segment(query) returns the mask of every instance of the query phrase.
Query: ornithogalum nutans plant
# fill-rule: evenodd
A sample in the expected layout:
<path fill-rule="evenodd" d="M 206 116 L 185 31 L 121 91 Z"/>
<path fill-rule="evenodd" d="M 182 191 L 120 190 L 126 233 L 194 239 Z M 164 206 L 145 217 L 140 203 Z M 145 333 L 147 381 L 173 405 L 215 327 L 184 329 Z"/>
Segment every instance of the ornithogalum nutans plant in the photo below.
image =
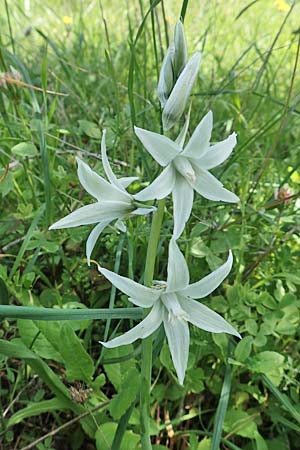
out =
<path fill-rule="evenodd" d="M 56 222 L 50 228 L 65 228 L 91 224 L 96 224 L 87 241 L 86 253 L 89 264 L 93 249 L 104 228 L 114 221 L 117 228 L 126 232 L 124 221 L 129 217 L 153 213 L 152 222 L 145 265 L 144 285 L 104 268 L 100 261 L 98 265 L 99 272 L 117 288 L 128 296 L 130 302 L 145 309 L 145 317 L 138 325 L 106 342 L 101 342 L 103 346 L 110 348 L 132 343 L 143 338 L 141 368 L 143 382 L 141 384 L 141 438 L 143 450 L 151 449 L 149 426 L 149 404 L 151 381 L 152 336 L 162 323 L 163 325 L 179 384 L 183 384 L 187 367 L 189 351 L 189 323 L 204 330 L 214 333 L 228 333 L 240 338 L 238 331 L 221 316 L 197 300 L 208 296 L 226 279 L 232 267 L 233 259 L 231 250 L 226 262 L 199 281 L 191 284 L 187 263 L 176 242 L 181 235 L 192 212 L 195 191 L 208 200 L 233 203 L 239 201 L 237 195 L 223 187 L 222 183 L 208 171 L 221 164 L 228 158 L 237 143 L 236 134 L 232 133 L 224 140 L 212 145 L 211 140 L 213 125 L 213 115 L 210 110 L 202 119 L 185 145 L 185 141 L 189 126 L 190 111 L 180 134 L 173 139 L 164 135 L 136 126 L 135 133 L 146 149 L 163 169 L 161 173 L 154 181 L 144 179 L 149 185 L 132 196 L 126 189 L 136 177 L 117 178 L 113 172 L 107 156 L 104 130 L 101 145 L 102 161 L 107 180 L 96 173 L 84 162 L 78 158 L 78 177 L 85 190 L 94 197 L 95 203 L 82 207 Z M 186 109 L 193 86 L 196 82 L 200 65 L 201 56 L 198 51 L 188 60 L 187 46 L 182 22 L 178 21 L 175 28 L 174 39 L 165 56 L 160 73 L 158 87 L 158 96 L 162 110 L 162 122 L 164 131 L 170 130 L 181 117 Z M 167 282 L 153 281 L 157 245 L 159 240 L 166 200 L 170 193 L 173 198 L 173 229 L 169 236 L 167 272 Z M 153 206 L 153 200 L 158 200 L 158 204 Z M 149 205 L 143 202 L 152 201 Z"/>

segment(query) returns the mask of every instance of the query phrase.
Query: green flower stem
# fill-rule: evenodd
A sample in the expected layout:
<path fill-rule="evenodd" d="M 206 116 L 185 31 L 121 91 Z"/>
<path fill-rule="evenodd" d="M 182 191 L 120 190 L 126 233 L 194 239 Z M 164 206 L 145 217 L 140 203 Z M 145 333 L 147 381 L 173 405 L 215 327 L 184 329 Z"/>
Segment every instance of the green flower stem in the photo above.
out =
<path fill-rule="evenodd" d="M 143 450 L 152 450 L 152 447 L 150 437 L 150 393 L 151 383 L 152 361 L 152 336 L 147 337 L 149 338 L 143 339 L 142 344 L 141 378 L 140 402 L 141 424 L 141 441 Z M 153 279 L 157 248 L 159 239 L 165 204 L 165 199 L 163 199 L 158 202 L 158 206 L 157 210 L 153 215 L 151 228 L 147 251 L 144 278 L 144 284 L 147 286 L 151 286 Z"/>

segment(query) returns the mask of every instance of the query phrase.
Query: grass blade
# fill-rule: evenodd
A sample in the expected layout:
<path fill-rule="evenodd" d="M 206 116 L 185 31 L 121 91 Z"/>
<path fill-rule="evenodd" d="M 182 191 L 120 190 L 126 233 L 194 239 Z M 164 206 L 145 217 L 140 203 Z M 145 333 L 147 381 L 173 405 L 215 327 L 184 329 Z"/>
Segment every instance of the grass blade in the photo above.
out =
<path fill-rule="evenodd" d="M 212 437 L 211 450 L 218 450 L 221 441 L 221 437 L 223 425 L 224 420 L 228 405 L 229 398 L 231 387 L 231 367 L 228 363 L 225 371 L 225 375 L 223 384 L 220 398 L 216 414 L 214 424 L 214 428 Z"/>

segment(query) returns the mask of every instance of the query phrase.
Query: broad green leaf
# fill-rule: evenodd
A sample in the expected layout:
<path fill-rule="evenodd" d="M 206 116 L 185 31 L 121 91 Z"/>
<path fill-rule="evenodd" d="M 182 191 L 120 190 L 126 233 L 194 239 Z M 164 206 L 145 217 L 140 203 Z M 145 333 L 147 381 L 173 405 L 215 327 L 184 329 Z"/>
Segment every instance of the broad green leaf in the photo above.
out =
<path fill-rule="evenodd" d="M 80 131 L 87 135 L 88 136 L 95 139 L 100 139 L 101 137 L 101 133 L 98 125 L 92 122 L 85 120 L 79 120 Z"/>
<path fill-rule="evenodd" d="M 38 326 L 39 322 L 35 323 L 34 321 L 21 319 L 17 322 L 22 341 L 23 341 L 26 346 L 30 348 L 41 357 L 48 359 L 52 359 L 59 362 L 63 362 L 63 359 L 59 352 L 57 347 L 59 340 L 60 327 L 57 322 L 47 323 L 47 327 L 45 335 L 44 335 L 42 327 Z M 52 333 L 55 337 L 52 341 L 48 339 L 48 335 Z M 53 341 L 55 345 L 52 344 Z"/>
<path fill-rule="evenodd" d="M 0 184 L 0 192 L 4 198 L 14 187 L 13 178 L 13 177 L 12 173 L 10 171 L 5 175 L 5 171 L 0 169 L 0 178 L 6 176 L 2 180 Z"/>
<path fill-rule="evenodd" d="M 120 418 L 136 399 L 139 390 L 140 380 L 140 376 L 136 368 L 134 367 L 127 371 L 126 373 L 120 387 L 118 394 L 111 401 L 109 406 L 109 410 L 112 416 L 116 420 Z"/>
<path fill-rule="evenodd" d="M 276 352 L 272 351 L 264 351 L 252 357 L 248 364 L 250 368 L 253 372 L 262 373 L 266 375 L 272 382 L 276 387 L 280 384 L 283 374 L 284 356 Z"/>
<path fill-rule="evenodd" d="M 7 427 L 13 426 L 27 418 L 39 415 L 43 413 L 47 413 L 53 411 L 60 411 L 64 409 L 69 409 L 68 404 L 63 398 L 52 398 L 54 399 L 39 401 L 41 402 L 32 403 L 22 409 L 18 411 L 10 417 L 7 423 Z"/>
<path fill-rule="evenodd" d="M 85 380 L 88 385 L 91 381 L 91 379 L 94 372 L 94 364 L 92 359 L 83 346 L 80 340 L 75 333 L 68 323 L 61 327 L 60 340 L 60 352 L 63 358 L 67 373 L 66 374 L 69 381 L 79 380 L 80 381 Z"/>
<path fill-rule="evenodd" d="M 111 450 L 111 446 L 117 428 L 117 424 L 112 422 L 107 422 L 106 424 L 100 425 L 95 435 L 96 441 L 96 446 L 97 450 Z M 125 431 L 120 447 L 120 450 L 135 450 L 138 448 L 138 444 L 140 440 L 140 436 L 139 436 L 131 431 Z"/>
<path fill-rule="evenodd" d="M 258 432 L 256 423 L 254 421 L 254 417 L 246 412 L 241 410 L 236 410 L 232 409 L 232 410 L 227 411 L 224 422 L 223 428 L 226 433 L 230 432 L 230 433 L 234 434 L 251 439 L 255 439 Z"/>
<path fill-rule="evenodd" d="M 36 147 L 33 143 L 29 142 L 22 142 L 12 147 L 12 149 L 11 150 L 13 154 L 19 157 L 33 157 L 37 155 L 38 153 L 38 151 Z"/>
<path fill-rule="evenodd" d="M 238 361 L 242 362 L 246 361 L 249 356 L 250 356 L 252 348 L 253 338 L 252 336 L 246 336 L 238 343 L 235 349 L 235 357 Z"/>
<path fill-rule="evenodd" d="M 135 367 L 135 362 L 133 358 L 128 360 L 124 361 L 113 364 L 104 364 L 104 368 L 106 373 L 109 380 L 114 386 L 117 391 L 120 389 L 125 373 L 133 367 Z M 127 355 L 132 352 L 133 346 L 131 345 L 127 345 L 119 347 L 105 350 L 105 358 L 106 360 L 118 358 L 123 358 L 121 357 Z"/>

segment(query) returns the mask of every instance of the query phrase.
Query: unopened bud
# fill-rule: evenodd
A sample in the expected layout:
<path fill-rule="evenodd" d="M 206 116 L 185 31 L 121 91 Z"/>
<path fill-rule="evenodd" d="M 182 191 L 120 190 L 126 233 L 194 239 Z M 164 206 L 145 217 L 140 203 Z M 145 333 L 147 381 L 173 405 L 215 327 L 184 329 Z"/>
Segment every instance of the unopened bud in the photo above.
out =
<path fill-rule="evenodd" d="M 158 95 L 162 108 L 164 106 L 173 88 L 175 82 L 173 68 L 173 61 L 175 53 L 175 49 L 174 45 L 171 45 L 168 50 L 166 54 L 161 68 L 157 90 Z"/>
<path fill-rule="evenodd" d="M 182 23 L 183 22 L 179 21 L 176 23 L 174 35 L 175 54 L 174 59 L 174 69 L 175 79 L 177 79 L 187 63 L 187 47 L 186 40 L 184 32 L 184 28 Z"/>
<path fill-rule="evenodd" d="M 169 130 L 181 116 L 184 111 L 190 94 L 194 83 L 196 79 L 199 70 L 201 59 L 201 54 L 198 52 L 196 52 L 189 61 L 180 75 L 166 103 L 165 104 L 162 116 L 163 126 L 165 131 Z"/>

